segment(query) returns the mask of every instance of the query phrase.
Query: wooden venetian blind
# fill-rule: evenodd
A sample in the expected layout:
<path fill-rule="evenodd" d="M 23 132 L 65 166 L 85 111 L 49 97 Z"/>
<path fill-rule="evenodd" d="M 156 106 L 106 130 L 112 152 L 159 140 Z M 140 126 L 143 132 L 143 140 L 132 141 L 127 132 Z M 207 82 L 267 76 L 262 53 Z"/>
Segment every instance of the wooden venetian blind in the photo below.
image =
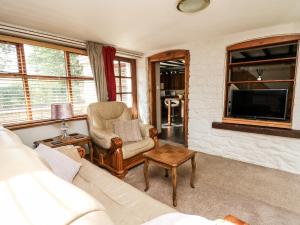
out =
<path fill-rule="evenodd" d="M 88 103 L 97 101 L 96 96 L 95 83 L 92 75 L 88 57 L 77 53 L 73 53 L 63 50 L 26 44 L 16 43 L 0 42 L 0 123 L 7 124 L 23 122 L 29 121 L 46 120 L 51 118 L 50 108 L 52 103 L 64 103 L 69 102 L 73 104 L 75 115 L 81 115 L 85 114 Z"/>

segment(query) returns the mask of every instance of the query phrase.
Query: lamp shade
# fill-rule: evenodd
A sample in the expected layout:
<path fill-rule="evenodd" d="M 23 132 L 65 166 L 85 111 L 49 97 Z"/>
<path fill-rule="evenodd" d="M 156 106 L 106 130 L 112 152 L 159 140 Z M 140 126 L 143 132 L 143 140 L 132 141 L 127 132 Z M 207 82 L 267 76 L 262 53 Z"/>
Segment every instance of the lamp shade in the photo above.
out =
<path fill-rule="evenodd" d="M 71 104 L 69 103 L 61 103 L 57 104 L 51 104 L 51 119 L 67 119 L 73 117 L 73 109 Z"/>

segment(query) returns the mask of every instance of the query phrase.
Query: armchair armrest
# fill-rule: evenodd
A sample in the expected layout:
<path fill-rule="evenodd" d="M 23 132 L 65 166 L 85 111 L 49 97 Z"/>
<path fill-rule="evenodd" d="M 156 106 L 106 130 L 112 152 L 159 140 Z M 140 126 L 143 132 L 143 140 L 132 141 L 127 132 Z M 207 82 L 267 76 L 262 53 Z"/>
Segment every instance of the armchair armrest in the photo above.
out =
<path fill-rule="evenodd" d="M 145 137 L 150 137 L 150 133 L 149 131 L 152 127 L 153 129 L 153 126 L 148 124 L 144 124 L 140 122 L 139 125 L 141 132 L 142 136 Z"/>
<path fill-rule="evenodd" d="M 113 154 L 112 166 L 115 171 L 117 177 L 122 178 L 125 176 L 125 173 L 123 165 L 123 160 L 122 143 L 123 145 L 122 139 L 118 137 L 115 137 L 111 139 L 111 143 L 110 154 Z"/>
<path fill-rule="evenodd" d="M 123 142 L 121 138 L 117 137 L 115 137 L 111 139 L 111 149 L 112 151 L 116 151 L 117 149 L 121 149 L 122 151 L 122 146 Z"/>
<path fill-rule="evenodd" d="M 154 148 L 156 149 L 159 145 L 158 136 L 158 132 L 156 128 L 153 127 L 149 129 L 149 134 L 151 139 L 152 138 L 154 142 Z"/>
<path fill-rule="evenodd" d="M 103 148 L 108 149 L 111 147 L 111 140 L 118 137 L 117 135 L 108 130 L 93 130 L 91 131 L 91 135 L 92 137 L 94 142 L 98 145 Z"/>

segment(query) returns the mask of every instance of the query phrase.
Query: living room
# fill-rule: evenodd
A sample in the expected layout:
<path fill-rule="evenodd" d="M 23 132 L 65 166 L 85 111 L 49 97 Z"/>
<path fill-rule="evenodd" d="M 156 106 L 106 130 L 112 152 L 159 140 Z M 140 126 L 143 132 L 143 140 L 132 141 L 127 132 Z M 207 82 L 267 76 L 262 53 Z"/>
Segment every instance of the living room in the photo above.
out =
<path fill-rule="evenodd" d="M 0 112 L 2 158 L 0 208 L 3 213 L 0 219 L 5 224 L 201 224 L 260 224 L 265 225 L 300 224 L 300 152 L 300 87 L 297 81 L 299 75 L 300 5 L 297 0 L 239 1 L 196 0 L 138 1 L 70 1 L 2 0 L 0 8 Z M 163 73 L 182 74 L 180 85 L 171 86 L 172 80 L 154 70 L 157 64 Z M 73 176 L 62 181 L 67 164 L 73 165 Z M 169 101 L 165 106 L 159 101 L 172 98 L 180 103 L 173 110 Z M 69 157 L 66 161 L 52 164 L 51 157 L 62 157 L 57 154 Z M 169 131 L 180 127 L 180 139 Z M 162 118 L 158 111 L 158 104 L 165 107 Z M 161 135 L 160 126 L 166 128 L 166 135 Z M 58 199 L 68 207 L 54 203 Z M 166 91 L 171 94 L 162 98 Z M 48 201 L 48 206 L 41 201 Z"/>

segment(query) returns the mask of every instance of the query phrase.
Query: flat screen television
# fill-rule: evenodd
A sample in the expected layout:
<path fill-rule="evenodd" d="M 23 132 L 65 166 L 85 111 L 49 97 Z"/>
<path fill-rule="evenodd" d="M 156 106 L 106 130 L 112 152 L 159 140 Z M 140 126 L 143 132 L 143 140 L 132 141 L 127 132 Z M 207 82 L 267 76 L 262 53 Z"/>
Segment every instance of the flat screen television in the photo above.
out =
<path fill-rule="evenodd" d="M 233 90 L 231 100 L 231 117 L 247 118 L 260 119 L 283 120 L 287 119 L 286 118 L 286 113 L 287 103 L 288 89 L 254 89 L 252 90 Z"/>

